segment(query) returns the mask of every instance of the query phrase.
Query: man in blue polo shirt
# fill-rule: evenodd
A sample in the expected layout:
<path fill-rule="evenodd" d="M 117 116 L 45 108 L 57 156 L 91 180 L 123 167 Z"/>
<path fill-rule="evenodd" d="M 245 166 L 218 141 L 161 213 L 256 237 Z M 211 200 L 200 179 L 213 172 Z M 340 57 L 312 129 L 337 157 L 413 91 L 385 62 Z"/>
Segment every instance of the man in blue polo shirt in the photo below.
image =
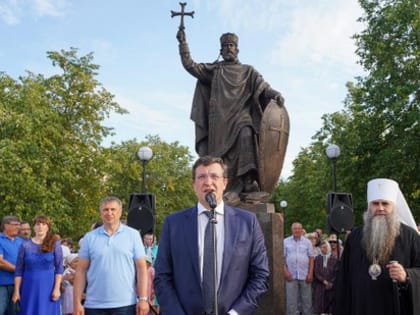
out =
<path fill-rule="evenodd" d="M 74 315 L 109 315 L 113 314 L 130 315 L 147 315 L 149 311 L 149 306 L 147 294 L 147 271 L 146 256 L 139 232 L 121 223 L 122 205 L 121 201 L 115 197 L 107 197 L 100 202 L 100 213 L 104 225 L 89 232 L 84 236 L 79 253 L 79 261 L 74 282 Z M 82 306 L 82 295 L 87 282 L 85 302 Z"/>
<path fill-rule="evenodd" d="M 15 266 L 17 259 L 19 247 L 23 241 L 18 235 L 20 226 L 20 220 L 15 216 L 4 216 L 1 223 L 2 233 L 0 233 L 0 315 L 15 315 L 13 304 L 11 300 L 14 288 L 14 276 Z"/>

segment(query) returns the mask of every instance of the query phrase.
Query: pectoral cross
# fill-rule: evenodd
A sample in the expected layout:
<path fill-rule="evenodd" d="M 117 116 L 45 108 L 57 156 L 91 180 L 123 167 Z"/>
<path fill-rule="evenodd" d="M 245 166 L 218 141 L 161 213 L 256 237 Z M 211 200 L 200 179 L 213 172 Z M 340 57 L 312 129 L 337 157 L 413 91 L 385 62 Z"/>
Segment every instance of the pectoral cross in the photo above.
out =
<path fill-rule="evenodd" d="M 189 12 L 185 12 L 185 7 L 187 3 L 186 2 L 182 3 L 181 2 L 179 3 L 181 6 L 181 12 L 175 12 L 171 10 L 171 15 L 172 19 L 174 16 L 181 16 L 181 18 L 179 28 L 180 30 L 184 30 L 185 29 L 184 24 L 184 16 L 191 16 L 193 19 L 194 15 L 194 11 Z"/>

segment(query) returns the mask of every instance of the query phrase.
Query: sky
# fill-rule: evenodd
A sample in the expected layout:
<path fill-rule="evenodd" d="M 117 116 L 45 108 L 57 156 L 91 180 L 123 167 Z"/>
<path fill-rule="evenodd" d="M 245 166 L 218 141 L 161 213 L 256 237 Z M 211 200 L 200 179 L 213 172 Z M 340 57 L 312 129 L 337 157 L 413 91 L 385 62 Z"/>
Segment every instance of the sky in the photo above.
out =
<path fill-rule="evenodd" d="M 171 143 L 175 141 L 190 148 L 194 155 L 194 123 L 189 119 L 193 94 L 196 80 L 183 69 L 179 58 L 176 34 L 179 24 L 179 17 L 171 18 L 170 10 L 180 11 L 179 1 L 165 0 L 0 0 L 0 70 L 16 79 L 26 74 L 27 70 L 48 76 L 57 72 L 47 57 L 47 51 L 68 50 L 72 47 L 78 48 L 80 57 L 93 51 L 95 64 L 100 66 L 97 80 L 110 92 L 115 95 L 115 100 L 130 113 L 125 115 L 113 115 L 105 121 L 105 125 L 114 128 L 115 136 L 106 139 L 104 145 L 135 139 L 142 142 L 147 135 L 158 135 L 164 141 Z M 322 127 L 322 115 L 342 110 L 347 91 L 345 84 L 363 74 L 362 68 L 357 64 L 356 48 L 352 36 L 363 29 L 363 25 L 356 20 L 363 14 L 357 0 L 190 0 L 186 6 L 186 11 L 194 11 L 194 18 L 185 17 L 186 34 L 192 57 L 197 62 L 211 62 L 217 59 L 220 47 L 219 38 L 222 33 L 233 32 L 239 36 L 239 58 L 242 63 L 254 66 L 271 86 L 283 94 L 290 119 L 290 136 L 281 178 L 292 175 L 292 163 L 302 149 L 310 145 L 312 136 Z"/>

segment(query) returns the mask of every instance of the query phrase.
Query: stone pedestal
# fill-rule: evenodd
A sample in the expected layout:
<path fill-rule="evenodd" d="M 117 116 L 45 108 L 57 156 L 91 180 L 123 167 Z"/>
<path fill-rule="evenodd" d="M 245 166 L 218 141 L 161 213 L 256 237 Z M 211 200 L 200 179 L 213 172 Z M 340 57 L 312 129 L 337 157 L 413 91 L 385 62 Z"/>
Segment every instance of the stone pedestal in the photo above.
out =
<path fill-rule="evenodd" d="M 260 299 L 260 306 L 256 314 L 259 315 L 282 315 L 286 314 L 285 309 L 285 293 L 284 272 L 283 242 L 284 228 L 284 219 L 282 213 L 275 213 L 274 204 L 267 203 L 253 204 L 241 203 L 238 207 L 254 212 L 259 220 L 265 239 L 269 263 L 270 271 L 269 288 L 267 293 Z"/>

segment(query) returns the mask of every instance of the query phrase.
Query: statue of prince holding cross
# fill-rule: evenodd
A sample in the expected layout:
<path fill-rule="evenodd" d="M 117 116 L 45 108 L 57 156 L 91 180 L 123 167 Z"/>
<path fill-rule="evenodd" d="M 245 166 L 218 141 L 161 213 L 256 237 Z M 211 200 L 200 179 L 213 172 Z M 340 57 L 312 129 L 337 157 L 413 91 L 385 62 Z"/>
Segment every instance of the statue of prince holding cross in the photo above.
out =
<path fill-rule="evenodd" d="M 186 39 L 184 21 L 184 16 L 194 17 L 194 12 L 185 12 L 186 3 L 181 3 L 181 12 L 171 11 L 172 17 L 180 16 L 181 20 L 177 35 L 181 60 L 184 68 L 192 75 L 197 78 L 197 82 L 192 104 L 191 117 L 195 124 L 195 147 L 199 156 L 210 155 L 222 158 L 228 167 L 228 185 L 226 189 L 225 200 L 233 202 L 244 199 L 247 194 L 262 191 L 268 193 L 272 192 L 279 178 L 287 146 L 289 131 L 289 118 L 284 105 L 284 99 L 280 92 L 274 90 L 252 66 L 240 63 L 238 59 L 238 36 L 233 33 L 224 33 L 220 38 L 220 55 L 223 60 L 210 63 L 197 63 L 192 59 Z"/>

